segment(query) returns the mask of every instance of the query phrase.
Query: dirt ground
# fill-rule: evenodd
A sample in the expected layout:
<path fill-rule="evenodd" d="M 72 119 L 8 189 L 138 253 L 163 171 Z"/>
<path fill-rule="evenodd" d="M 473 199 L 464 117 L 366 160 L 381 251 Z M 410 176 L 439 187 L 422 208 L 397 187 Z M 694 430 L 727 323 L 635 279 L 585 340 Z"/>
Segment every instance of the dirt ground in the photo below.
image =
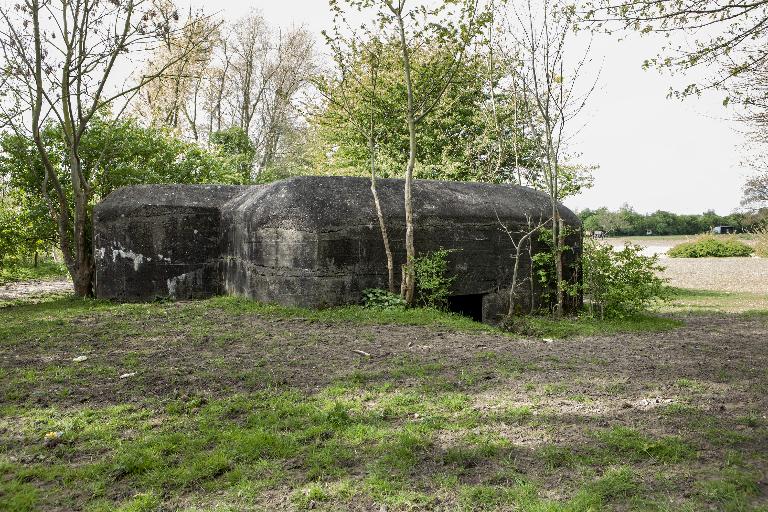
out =
<path fill-rule="evenodd" d="M 685 241 L 684 237 L 673 239 L 661 237 L 644 239 L 638 237 L 630 239 L 614 238 L 605 240 L 616 247 L 622 247 L 626 239 L 645 247 L 644 254 L 649 255 L 656 254 L 660 256 L 660 264 L 666 268 L 662 275 L 669 280 L 671 286 L 682 288 L 730 292 L 737 292 L 768 295 L 768 258 L 749 257 L 745 258 L 668 258 L 665 253 L 676 244 Z"/>
<path fill-rule="evenodd" d="M 217 396 L 253 389 L 253 383 L 242 380 L 242 374 L 263 367 L 271 382 L 312 392 L 358 371 L 371 372 L 375 381 L 408 360 L 450 380 L 458 380 L 462 372 L 479 371 L 481 380 L 504 385 L 496 391 L 525 398 L 524 382 L 507 382 L 500 371 L 484 370 L 484 357 L 491 353 L 513 359 L 520 370 L 536 368 L 526 375 L 525 384 L 566 384 L 568 395 L 583 394 L 591 398 L 587 404 L 565 404 L 559 393 L 541 399 L 542 409 L 567 405 L 567 410 L 627 422 L 640 421 L 650 410 L 680 401 L 684 395 L 674 381 L 687 378 L 703 385 L 698 404 L 708 410 L 739 414 L 753 409 L 768 413 L 767 385 L 768 351 L 765 316 L 692 315 L 685 318 L 686 326 L 666 332 L 622 334 L 550 341 L 536 339 L 518 340 L 500 335 L 460 333 L 405 326 L 360 326 L 254 316 L 232 316 L 212 310 L 205 313 L 205 319 L 192 320 L 187 315 L 198 306 L 193 303 L 179 303 L 166 307 L 169 316 L 184 314 L 186 325 L 171 322 L 161 327 L 139 319 L 130 322 L 130 328 L 110 342 L 104 341 L 113 326 L 105 314 L 84 315 L 72 320 L 71 336 L 57 341 L 42 357 L 36 344 L 14 344 L 13 349 L 3 348 L 2 365 L 41 370 L 53 364 L 68 364 L 74 357 L 86 355 L 90 364 L 113 364 L 113 371 L 98 375 L 63 399 L 56 399 L 56 404 L 111 404 L 164 396 L 180 389 Z M 55 386 L 43 386 L 29 394 L 26 400 L 45 407 L 57 396 Z M 138 372 L 130 386 L 116 377 L 122 369 Z M 616 397 L 604 391 L 605 385 L 621 383 L 625 391 Z M 133 360 L 130 367 L 119 367 L 129 355 Z M 217 325 L 216 331 L 201 328 Z M 216 367 L 228 368 L 226 372 L 216 371 Z M 195 336 L 201 329 L 209 334 Z"/>
<path fill-rule="evenodd" d="M 60 279 L 56 280 L 43 280 L 23 282 L 18 282 L 0 285 L 0 301 L 10 301 L 40 297 L 52 294 L 63 294 L 72 291 L 72 284 L 70 280 L 66 279 Z"/>
<path fill-rule="evenodd" d="M 666 332 L 625 334 L 564 340 L 518 339 L 486 333 L 472 334 L 420 327 L 315 322 L 242 313 L 198 303 L 180 303 L 75 314 L 61 322 L 44 309 L 29 318 L 49 326 L 32 328 L 0 346 L 1 404 L 13 404 L 15 413 L 0 422 L 0 449 L 16 461 L 35 460 L 35 438 L 14 433 L 14 421 L 25 422 L 20 411 L 56 411 L 109 410 L 114 406 L 149 407 L 143 417 L 149 427 L 133 426 L 121 441 L 129 446 L 136 429 L 156 429 L 156 422 L 169 422 L 164 404 L 191 401 L 201 408 L 237 394 L 294 390 L 307 397 L 319 396 L 343 382 L 344 395 L 378 418 L 377 401 L 399 400 L 416 392 L 424 393 L 405 416 L 383 417 L 397 429 L 422 424 L 430 413 L 418 406 L 443 397 L 467 397 L 461 413 L 473 415 L 472 427 L 456 425 L 435 432 L 429 450 L 419 453 L 413 481 L 427 494 L 439 492 L 423 479 L 453 467 L 443 461 L 458 437 L 492 435 L 505 441 L 511 448 L 481 458 L 459 472 L 457 486 L 485 484 L 510 463 L 516 473 L 538 483 L 547 499 L 559 500 L 574 494 L 570 482 L 582 479 L 586 471 L 607 471 L 592 455 L 595 447 L 607 442 L 618 462 L 631 468 L 640 497 L 661 498 L 673 510 L 723 510 L 707 504 L 705 486 L 738 460 L 739 474 L 757 475 L 738 498 L 746 510 L 768 505 L 768 318 L 764 315 L 695 314 L 684 318 L 686 326 Z M 680 439 L 693 453 L 681 462 L 654 462 L 651 441 L 627 448 L 618 441 L 601 441 L 623 428 L 651 439 Z M 290 478 L 256 504 L 275 510 L 297 510 L 296 503 L 288 498 L 302 479 L 294 456 L 282 468 Z M 323 510 L 379 510 L 379 503 L 364 494 L 329 500 Z M 192 489 L 170 498 L 164 509 L 195 505 L 207 511 L 208 497 Z M 365 476 L 373 455 L 354 460 L 344 471 L 353 482 Z M 457 510 L 455 494 L 447 496 L 444 507 L 392 505 L 387 510 Z M 69 488 L 50 494 L 47 510 L 66 510 L 63 500 L 79 491 Z M 92 457 L 71 445 L 73 464 Z M 523 418 L 508 415 L 521 406 L 529 410 Z M 610 510 L 648 510 L 618 504 Z M 239 415 L 225 421 L 241 426 Z M 75 364 L 72 359 L 84 356 L 88 359 Z M 86 498 L 75 498 L 80 508 Z"/>
<path fill-rule="evenodd" d="M 467 333 L 444 328 L 311 320 L 270 314 L 230 300 L 124 305 L 58 299 L 34 304 L 47 294 L 67 294 L 68 281 L 18 283 L 0 289 L 0 355 L 0 510 L 113 510 L 124 504 L 129 510 L 553 510 L 768 511 L 768 313 L 689 312 L 686 296 L 673 315 L 683 326 L 670 330 L 559 339 L 518 339 L 498 333 Z M 326 419 L 330 405 L 350 408 L 288 454 L 237 464 L 231 460 L 208 471 L 201 461 L 213 461 L 234 436 L 304 436 L 301 416 L 250 427 L 237 407 L 216 421 L 222 437 L 200 429 L 216 410 L 230 410 L 232 400 L 248 400 L 254 418 L 275 418 L 286 396 L 295 396 L 301 413 Z M 672 286 L 762 294 L 768 289 L 768 261 L 751 258 L 663 260 Z M 182 432 L 194 449 L 191 453 L 159 459 L 145 455 L 172 449 L 164 444 Z M 378 485 L 394 486 L 387 495 L 371 487 L 372 467 L 400 474 Z M 52 451 L 41 443 L 44 434 L 61 430 L 68 439 Z M 319 480 L 310 477 L 320 452 L 333 470 Z M 526 506 L 516 496 L 521 481 L 535 486 L 535 498 Z M 584 493 L 595 494 L 598 506 L 573 506 Z M 627 476 L 612 489 L 599 490 L 616 474 Z M 418 431 L 423 444 L 398 451 Z M 158 500 L 151 506 L 126 505 L 147 497 Z M 148 477 L 143 465 L 157 464 L 156 477 Z M 201 466 L 197 480 L 183 475 Z M 348 439 L 364 435 L 373 432 L 358 445 Z"/>
<path fill-rule="evenodd" d="M 666 269 L 662 276 L 668 279 L 670 285 L 681 288 L 697 289 L 717 291 L 739 292 L 768 295 L 768 259 L 764 258 L 665 258 L 660 262 Z"/>

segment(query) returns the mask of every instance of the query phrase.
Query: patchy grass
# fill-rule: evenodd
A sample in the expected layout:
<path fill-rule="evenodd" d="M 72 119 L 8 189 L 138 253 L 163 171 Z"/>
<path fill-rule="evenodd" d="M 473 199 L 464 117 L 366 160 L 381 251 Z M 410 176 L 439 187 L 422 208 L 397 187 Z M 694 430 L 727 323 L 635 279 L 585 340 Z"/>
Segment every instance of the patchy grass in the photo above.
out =
<path fill-rule="evenodd" d="M 352 306 L 314 310 L 302 308 L 293 308 L 271 304 L 264 304 L 244 299 L 229 297 L 218 297 L 208 301 L 210 305 L 232 312 L 261 314 L 286 318 L 300 318 L 315 322 L 351 322 L 361 324 L 390 324 L 433 327 L 451 329 L 463 332 L 484 332 L 506 334 L 492 326 L 474 321 L 469 318 L 461 315 L 423 308 L 405 309 L 369 309 L 359 306 Z M 563 338 L 625 332 L 662 331 L 678 327 L 683 323 L 673 319 L 650 315 L 639 315 L 624 319 L 614 319 L 602 321 L 594 318 L 584 317 L 557 319 L 541 316 L 528 319 L 531 327 L 538 336 L 552 338 Z"/>
<path fill-rule="evenodd" d="M 768 294 L 755 294 L 743 292 L 735 292 L 672 288 L 670 301 L 659 305 L 656 309 L 661 312 L 670 313 L 707 313 L 716 312 L 758 314 L 762 312 L 768 312 Z"/>
<path fill-rule="evenodd" d="M 637 315 L 632 317 L 620 319 L 611 319 L 601 320 L 585 316 L 577 318 L 565 318 L 558 320 L 546 317 L 535 317 L 531 321 L 536 331 L 544 337 L 558 338 L 562 339 L 574 336 L 584 336 L 607 335 L 628 332 L 659 332 L 673 329 L 681 326 L 682 322 L 677 319 L 652 315 Z"/>
<path fill-rule="evenodd" d="M 47 280 L 61 278 L 67 276 L 67 271 L 65 266 L 51 261 L 41 261 L 37 267 L 26 264 L 17 264 L 13 263 L 4 265 L 0 265 L 0 285 L 15 282 L 38 280 Z"/>
<path fill-rule="evenodd" d="M 556 341 L 517 339 L 464 318 L 432 311 L 381 312 L 352 307 L 317 311 L 277 307 L 228 298 L 186 303 L 123 304 L 62 298 L 0 308 L 0 510 L 380 510 L 468 510 L 573 511 L 626 510 L 751 510 L 761 503 L 768 425 L 758 404 L 768 388 L 768 373 L 753 363 L 767 356 L 763 341 L 731 343 L 701 327 L 695 347 L 681 348 L 687 327 L 659 334 L 641 334 L 681 325 L 650 316 L 642 330 L 616 324 L 614 333 L 582 321 L 552 322 L 540 328 Z M 738 317 L 731 330 L 754 328 L 760 318 Z M 715 379 L 721 370 L 729 374 L 727 388 Z M 568 335 L 603 334 L 594 339 L 567 339 Z"/>
<path fill-rule="evenodd" d="M 670 436 L 651 440 L 635 429 L 624 427 L 615 427 L 609 430 L 598 433 L 597 438 L 604 443 L 611 453 L 620 455 L 631 460 L 650 460 L 663 463 L 673 463 L 695 458 L 696 452 L 692 446 L 676 436 Z"/>
<path fill-rule="evenodd" d="M 259 314 L 274 317 L 297 319 L 303 319 L 313 322 L 335 323 L 348 322 L 367 325 L 374 324 L 390 324 L 435 327 L 458 330 L 464 332 L 493 332 L 494 328 L 486 324 L 476 322 L 469 318 L 461 315 L 443 312 L 435 309 L 422 308 L 404 309 L 369 309 L 359 306 L 337 307 L 317 310 L 260 303 L 252 300 L 232 297 L 217 297 L 208 301 L 211 307 L 219 308 L 228 312 L 242 314 Z"/>

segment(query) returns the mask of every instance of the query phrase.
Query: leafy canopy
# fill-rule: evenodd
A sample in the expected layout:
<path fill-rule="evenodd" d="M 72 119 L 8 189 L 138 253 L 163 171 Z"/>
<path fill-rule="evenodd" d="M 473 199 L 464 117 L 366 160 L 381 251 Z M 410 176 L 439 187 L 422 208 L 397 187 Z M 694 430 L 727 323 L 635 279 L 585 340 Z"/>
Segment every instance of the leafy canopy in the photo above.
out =
<path fill-rule="evenodd" d="M 144 128 L 132 119 L 113 121 L 103 118 L 96 118 L 84 133 L 80 148 L 80 157 L 84 175 L 93 185 L 94 194 L 90 207 L 120 186 L 143 184 L 182 183 L 203 183 L 240 184 L 249 182 L 250 173 L 248 148 L 238 144 L 237 135 L 232 133 L 222 134 L 209 149 L 180 140 L 167 130 L 158 128 Z M 0 181 L 7 183 L 8 191 L 0 209 L 0 216 L 3 220 L 3 244 L 0 254 L 11 254 L 12 250 L 32 252 L 57 240 L 56 226 L 51 216 L 45 192 L 48 186 L 43 165 L 33 141 L 26 136 L 7 133 L 0 136 Z M 41 137 L 67 194 L 71 195 L 70 176 L 61 127 L 51 122 L 43 129 Z M 70 196 L 70 207 L 74 202 Z"/>
<path fill-rule="evenodd" d="M 362 175 L 367 173 L 370 162 L 369 133 L 374 135 L 377 172 L 384 177 L 401 177 L 407 163 L 409 142 L 404 106 L 407 102 L 406 89 L 402 82 L 402 66 L 397 43 L 372 40 L 355 49 L 354 57 L 341 75 L 324 79 L 319 85 L 327 100 L 310 119 L 314 135 L 313 171 L 321 174 Z M 418 156 L 415 174 L 417 178 L 466 181 L 505 182 L 516 181 L 515 144 L 517 148 L 517 163 L 519 167 L 532 167 L 531 157 L 533 142 L 527 139 L 523 131 L 523 101 L 509 92 L 496 92 L 494 113 L 489 92 L 489 81 L 499 82 L 503 80 L 503 70 L 498 68 L 491 73 L 480 54 L 466 58 L 456 69 L 440 103 L 420 122 L 417 137 Z M 453 61 L 453 56 L 439 47 L 428 43 L 412 53 L 413 81 L 417 96 L 426 95 L 432 86 L 436 69 L 443 69 Z"/>

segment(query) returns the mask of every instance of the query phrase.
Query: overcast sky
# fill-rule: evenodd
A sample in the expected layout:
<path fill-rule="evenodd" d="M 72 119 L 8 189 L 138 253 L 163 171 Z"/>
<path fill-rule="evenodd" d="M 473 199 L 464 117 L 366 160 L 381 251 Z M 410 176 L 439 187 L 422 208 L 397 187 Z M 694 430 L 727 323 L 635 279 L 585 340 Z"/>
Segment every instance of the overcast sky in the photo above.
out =
<path fill-rule="evenodd" d="M 734 112 L 723 107 L 721 94 L 683 101 L 666 99 L 669 86 L 689 82 L 690 77 L 664 75 L 654 70 L 644 71 L 641 66 L 644 59 L 655 56 L 658 50 L 655 38 L 634 36 L 622 42 L 616 37 L 602 36 L 593 41 L 592 55 L 601 65 L 600 80 L 581 122 L 585 125 L 574 138 L 571 149 L 580 154 L 582 162 L 599 165 L 593 188 L 565 202 L 572 208 L 580 209 L 607 206 L 615 210 L 626 202 L 642 213 L 660 209 L 681 213 L 699 213 L 711 208 L 724 215 L 739 207 L 740 187 L 749 171 L 739 166 L 742 159 L 739 151 L 743 138 L 738 125 L 728 120 Z M 318 34 L 331 23 L 326 0 L 220 0 L 216 2 L 193 0 L 193 5 L 204 7 L 209 13 L 212 8 L 218 9 L 223 17 L 233 19 L 246 14 L 250 8 L 259 9 L 271 24 L 279 26 L 303 25 Z"/>

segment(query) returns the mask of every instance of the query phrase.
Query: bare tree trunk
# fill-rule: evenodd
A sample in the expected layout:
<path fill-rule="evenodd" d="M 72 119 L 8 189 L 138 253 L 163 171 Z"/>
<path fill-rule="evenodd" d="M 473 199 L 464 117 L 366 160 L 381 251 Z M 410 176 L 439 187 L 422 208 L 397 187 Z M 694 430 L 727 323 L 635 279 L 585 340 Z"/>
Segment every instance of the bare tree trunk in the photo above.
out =
<path fill-rule="evenodd" d="M 538 230 L 540 226 L 537 226 L 524 234 L 516 244 L 512 241 L 515 248 L 515 263 L 513 269 L 513 275 L 509 295 L 509 300 L 508 317 L 512 318 L 516 313 L 518 282 L 520 261 L 522 250 L 527 243 L 529 255 L 531 254 L 530 239 L 534 233 Z M 533 293 L 531 299 L 533 301 Z"/>
<path fill-rule="evenodd" d="M 560 318 L 562 315 L 561 288 L 562 263 L 559 251 L 559 236 L 558 232 L 559 226 L 559 213 L 556 200 L 552 198 L 551 210 L 552 212 L 552 220 L 551 224 L 552 228 L 552 255 L 554 260 L 555 270 L 555 296 L 556 300 L 553 311 L 555 317 Z"/>
<path fill-rule="evenodd" d="M 375 144 L 372 136 L 369 140 L 369 146 L 371 162 L 371 188 L 376 210 L 387 260 L 388 280 L 388 288 L 391 293 L 396 293 L 394 274 L 394 263 L 387 229 L 377 189 L 376 182 L 375 151 Z"/>
<path fill-rule="evenodd" d="M 494 168 L 494 178 L 499 180 L 501 167 L 503 160 L 503 140 L 496 99 L 496 92 L 494 50 L 494 34 L 495 26 L 494 24 L 495 16 L 492 16 L 492 20 L 488 29 L 488 58 L 489 88 L 492 114 L 493 118 L 497 149 L 496 161 Z M 495 3 L 491 0 L 490 7 L 490 12 L 495 14 Z"/>
<path fill-rule="evenodd" d="M 70 270 L 76 295 L 80 297 L 93 297 L 93 277 L 94 273 L 91 236 L 88 228 L 91 224 L 89 217 L 89 196 L 84 183 L 81 183 L 81 163 L 76 151 L 73 147 L 70 158 L 71 174 L 74 187 L 75 206 L 74 215 L 74 244 L 75 248 L 74 261 L 74 268 Z"/>
<path fill-rule="evenodd" d="M 530 293 L 530 314 L 533 315 L 536 310 L 535 278 L 534 268 L 533 263 L 533 245 L 531 241 L 528 245 L 528 251 L 530 264 L 529 271 Z"/>
<path fill-rule="evenodd" d="M 561 317 L 565 313 L 565 291 L 563 262 L 565 230 L 564 223 L 558 212 L 558 227 L 556 253 L 556 278 L 558 289 L 557 302 L 558 300 L 558 310 Z"/>
<path fill-rule="evenodd" d="M 513 141 L 512 139 L 513 146 L 515 171 L 517 175 L 517 185 L 523 186 L 520 167 L 518 144 L 518 138 L 517 133 L 513 133 Z M 518 111 L 519 97 L 517 87 L 517 76 L 513 74 L 512 90 L 514 106 L 513 113 L 513 120 L 514 130 L 518 130 Z"/>
<path fill-rule="evenodd" d="M 516 247 L 515 263 L 513 270 L 513 275 L 509 293 L 509 307 L 507 316 L 510 318 L 514 317 L 515 313 L 517 298 L 517 284 L 521 251 L 523 244 L 522 238 Z"/>
<path fill-rule="evenodd" d="M 498 222 L 509 238 L 515 250 L 514 259 L 513 274 L 508 296 L 509 302 L 507 317 L 512 320 L 516 312 L 518 293 L 518 285 L 520 261 L 523 249 L 528 245 L 528 252 L 531 264 L 531 284 L 533 276 L 531 238 L 537 232 L 550 221 L 548 220 L 542 221 L 541 218 L 535 227 L 530 217 L 526 216 L 527 220 L 527 230 L 522 230 L 515 233 L 511 232 L 497 215 Z M 515 234 L 521 234 L 520 240 L 515 241 Z M 531 287 L 531 295 L 533 301 L 533 287 Z"/>
<path fill-rule="evenodd" d="M 409 135 L 409 155 L 405 178 L 405 188 L 404 195 L 406 230 L 406 265 L 404 298 L 410 306 L 415 302 L 415 272 L 414 263 L 416 255 L 414 240 L 414 228 L 412 195 L 413 175 L 416 159 L 416 129 L 413 86 L 411 76 L 411 66 L 405 31 L 405 27 L 401 5 L 395 12 L 398 24 L 407 94 L 407 107 L 406 118 Z"/>
<path fill-rule="evenodd" d="M 192 132 L 193 138 L 195 141 L 199 141 L 199 136 L 197 124 L 198 114 L 198 106 L 199 96 L 202 80 L 202 76 L 199 76 L 196 81 L 192 102 L 192 111 L 190 114 L 188 105 L 183 105 L 183 111 Z"/>

